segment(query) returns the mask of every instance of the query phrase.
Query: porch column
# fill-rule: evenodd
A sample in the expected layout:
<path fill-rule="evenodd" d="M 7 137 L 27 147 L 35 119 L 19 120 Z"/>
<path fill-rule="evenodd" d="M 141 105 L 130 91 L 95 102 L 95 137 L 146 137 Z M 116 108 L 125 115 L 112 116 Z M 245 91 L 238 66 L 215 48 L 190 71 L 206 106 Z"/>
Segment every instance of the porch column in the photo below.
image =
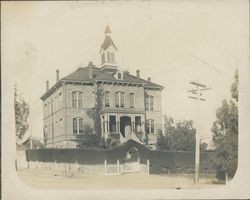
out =
<path fill-rule="evenodd" d="M 144 116 L 141 116 L 141 128 L 143 133 L 145 133 L 145 120 Z"/>
<path fill-rule="evenodd" d="M 106 124 L 107 118 L 105 114 L 104 116 L 104 133 L 106 136 L 107 130 L 107 122 Z"/>
<path fill-rule="evenodd" d="M 120 132 L 120 116 L 118 115 L 116 115 L 116 130 L 119 134 Z"/>
<path fill-rule="evenodd" d="M 104 123 L 103 116 L 101 116 L 101 132 L 102 138 L 104 135 Z"/>
<path fill-rule="evenodd" d="M 108 114 L 107 117 L 107 131 L 108 135 L 110 132 L 110 128 L 109 123 L 110 125 L 110 118 Z"/>
<path fill-rule="evenodd" d="M 115 122 L 116 128 L 115 129 L 118 134 L 118 115 L 114 116 L 117 118 L 115 118 Z"/>
<path fill-rule="evenodd" d="M 135 132 L 135 116 L 132 116 L 131 119 L 131 130 L 134 134 Z"/>

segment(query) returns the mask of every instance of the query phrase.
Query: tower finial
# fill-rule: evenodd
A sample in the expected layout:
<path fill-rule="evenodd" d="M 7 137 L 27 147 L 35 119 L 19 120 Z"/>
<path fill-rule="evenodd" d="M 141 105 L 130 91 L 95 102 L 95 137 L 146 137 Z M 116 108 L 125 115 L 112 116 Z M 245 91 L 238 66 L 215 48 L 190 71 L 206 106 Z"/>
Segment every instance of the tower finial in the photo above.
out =
<path fill-rule="evenodd" d="M 105 29 L 105 34 L 111 34 L 111 30 L 109 26 L 107 25 Z"/>

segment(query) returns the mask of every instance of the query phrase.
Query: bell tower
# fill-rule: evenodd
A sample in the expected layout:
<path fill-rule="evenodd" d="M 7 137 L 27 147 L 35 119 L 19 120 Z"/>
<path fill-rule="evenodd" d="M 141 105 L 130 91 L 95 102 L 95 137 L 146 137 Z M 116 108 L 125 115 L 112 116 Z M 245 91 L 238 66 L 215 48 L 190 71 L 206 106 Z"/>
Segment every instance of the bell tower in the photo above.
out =
<path fill-rule="evenodd" d="M 112 71 L 116 70 L 118 66 L 117 61 L 117 56 L 118 50 L 116 46 L 111 38 L 111 30 L 109 26 L 106 26 L 105 33 L 105 38 L 101 46 L 100 52 L 101 58 L 101 65 L 103 69 L 107 69 L 108 71 Z"/>

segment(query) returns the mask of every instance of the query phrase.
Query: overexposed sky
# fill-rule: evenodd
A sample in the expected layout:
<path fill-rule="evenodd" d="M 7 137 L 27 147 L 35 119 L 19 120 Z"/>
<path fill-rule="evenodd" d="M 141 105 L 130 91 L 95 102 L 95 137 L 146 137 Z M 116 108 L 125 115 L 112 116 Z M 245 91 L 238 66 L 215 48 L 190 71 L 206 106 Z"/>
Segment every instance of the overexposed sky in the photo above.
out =
<path fill-rule="evenodd" d="M 211 136 L 210 129 L 215 118 L 215 111 L 220 106 L 223 99 L 230 98 L 230 87 L 232 83 L 235 69 L 247 62 L 245 53 L 248 46 L 247 6 L 246 1 L 174 1 L 102 2 L 50 2 L 2 2 L 2 67 L 6 70 L 12 70 L 19 90 L 23 92 L 24 98 L 29 102 L 31 111 L 32 134 L 36 137 L 42 137 L 42 102 L 40 98 L 45 91 L 45 81 L 49 80 L 51 86 L 55 83 L 56 75 L 56 69 L 60 69 L 60 77 L 66 76 L 81 66 L 85 66 L 90 60 L 98 67 L 101 59 L 99 54 L 100 46 L 104 39 L 104 31 L 106 24 L 111 27 L 112 37 L 118 49 L 119 55 L 119 68 L 128 69 L 133 75 L 138 68 L 143 78 L 151 77 L 152 81 L 162 85 L 166 88 L 162 91 L 163 113 L 178 119 L 196 119 L 196 105 L 194 100 L 188 98 L 187 90 L 191 88 L 188 81 L 197 80 L 213 88 L 205 93 L 207 101 L 200 103 L 200 120 L 202 131 L 203 139 L 208 140 Z"/>

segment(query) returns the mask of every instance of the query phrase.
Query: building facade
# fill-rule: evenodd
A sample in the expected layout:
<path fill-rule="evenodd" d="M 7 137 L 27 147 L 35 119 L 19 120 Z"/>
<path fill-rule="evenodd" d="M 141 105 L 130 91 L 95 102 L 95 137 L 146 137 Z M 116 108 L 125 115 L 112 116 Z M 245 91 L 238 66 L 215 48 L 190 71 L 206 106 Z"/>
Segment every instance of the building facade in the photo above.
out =
<path fill-rule="evenodd" d="M 100 50 L 101 63 L 100 67 L 95 66 L 91 61 L 86 67 L 81 67 L 71 74 L 63 78 L 59 79 L 59 70 L 56 71 L 56 82 L 50 89 L 48 81 L 46 83 L 46 93 L 40 98 L 43 102 L 43 108 L 44 140 L 47 148 L 78 148 L 81 141 L 78 136 L 82 134 L 86 134 L 94 128 L 94 120 L 90 117 L 89 111 L 99 103 L 100 110 L 101 134 L 103 138 L 116 137 L 121 144 L 130 139 L 133 139 L 148 146 L 154 150 L 156 147 L 157 134 L 162 130 L 162 110 L 161 93 L 163 87 L 150 81 L 150 77 L 146 80 L 140 77 L 140 72 L 138 69 L 135 76 L 126 71 L 120 69 L 117 60 L 118 49 L 111 38 L 111 32 L 109 27 L 106 27 L 105 34 L 105 38 Z M 100 90 L 101 95 L 97 95 Z"/>

